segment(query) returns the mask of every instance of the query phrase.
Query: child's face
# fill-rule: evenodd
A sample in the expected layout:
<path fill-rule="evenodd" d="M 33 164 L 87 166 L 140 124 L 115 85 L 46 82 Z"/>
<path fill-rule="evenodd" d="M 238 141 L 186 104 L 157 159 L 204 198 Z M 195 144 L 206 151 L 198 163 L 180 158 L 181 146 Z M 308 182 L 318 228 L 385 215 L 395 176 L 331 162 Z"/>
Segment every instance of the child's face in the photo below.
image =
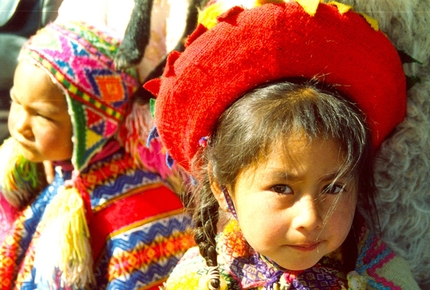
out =
<path fill-rule="evenodd" d="M 46 160 L 55 161 L 66 160 L 72 158 L 72 128 L 71 119 L 67 110 L 67 102 L 60 88 L 54 84 L 45 71 L 26 60 L 24 60 L 19 63 L 14 76 L 14 85 L 11 91 L 11 97 L 12 101 L 9 115 L 8 124 L 9 131 L 12 137 L 21 145 L 24 157 L 33 162 L 41 162 Z"/>
<path fill-rule="evenodd" d="M 315 139 L 310 143 L 303 138 L 291 139 L 287 142 L 289 152 L 287 156 L 282 144 L 275 147 L 268 157 L 267 161 L 263 161 L 258 167 L 245 170 L 239 174 L 232 198 L 236 208 L 239 223 L 245 238 L 256 251 L 271 259 L 284 268 L 291 270 L 302 270 L 313 266 L 325 255 L 339 248 L 346 238 L 351 228 L 357 200 L 357 191 L 353 181 L 346 176 L 338 179 L 329 193 L 323 193 L 333 181 L 337 173 L 341 168 L 344 159 L 337 141 L 331 140 Z M 343 187 L 343 192 L 338 194 Z"/>

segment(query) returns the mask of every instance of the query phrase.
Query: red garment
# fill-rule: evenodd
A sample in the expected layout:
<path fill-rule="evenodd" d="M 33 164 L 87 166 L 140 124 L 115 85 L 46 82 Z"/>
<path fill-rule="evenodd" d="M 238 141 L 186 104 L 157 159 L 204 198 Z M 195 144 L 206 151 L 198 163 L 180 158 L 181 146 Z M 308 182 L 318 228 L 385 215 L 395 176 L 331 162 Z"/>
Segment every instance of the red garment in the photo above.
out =
<path fill-rule="evenodd" d="M 6 236 L 8 231 L 10 230 L 16 218 L 19 211 L 16 208 L 9 204 L 0 192 L 0 244 L 2 243 Z"/>

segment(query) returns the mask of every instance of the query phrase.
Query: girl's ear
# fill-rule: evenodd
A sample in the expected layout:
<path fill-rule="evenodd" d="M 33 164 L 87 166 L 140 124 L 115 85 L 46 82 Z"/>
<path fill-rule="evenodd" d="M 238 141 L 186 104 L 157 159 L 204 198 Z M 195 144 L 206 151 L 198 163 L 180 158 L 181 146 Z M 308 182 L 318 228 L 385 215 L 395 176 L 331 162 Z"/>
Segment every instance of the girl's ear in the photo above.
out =
<path fill-rule="evenodd" d="M 221 209 L 225 210 L 226 211 L 228 210 L 228 206 L 223 193 L 222 187 L 216 179 L 213 174 L 212 166 L 209 162 L 208 167 L 209 180 L 212 192 L 218 203 Z"/>

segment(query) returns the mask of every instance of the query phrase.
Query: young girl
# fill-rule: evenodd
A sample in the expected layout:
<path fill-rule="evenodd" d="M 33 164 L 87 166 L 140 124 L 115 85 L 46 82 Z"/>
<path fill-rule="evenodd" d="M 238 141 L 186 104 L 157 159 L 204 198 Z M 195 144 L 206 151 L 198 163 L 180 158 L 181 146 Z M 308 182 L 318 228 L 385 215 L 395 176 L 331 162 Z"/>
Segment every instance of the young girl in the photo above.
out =
<path fill-rule="evenodd" d="M 404 117 L 406 100 L 405 74 L 396 50 L 383 33 L 378 30 L 376 21 L 353 11 L 351 7 L 336 3 L 324 4 L 319 1 L 247 1 L 252 5 L 236 6 L 221 15 L 229 1 L 217 1 L 200 15 L 201 24 L 190 37 L 185 52 L 171 54 L 163 78 L 149 82 L 144 86 L 157 96 L 155 111 L 157 131 L 172 158 L 194 177 L 195 206 L 195 239 L 198 245 L 187 252 L 164 285 L 168 289 L 419 289 L 406 263 L 392 252 L 373 232 L 379 228 L 374 200 L 373 155 L 384 139 Z"/>
<path fill-rule="evenodd" d="M 113 32 L 80 23 L 52 23 L 37 33 L 22 49 L 11 92 L 12 101 L 8 125 L 12 138 L 5 141 L 0 150 L 2 165 L 1 191 L 8 202 L 19 209 L 16 220 L 2 244 L 0 252 L 0 289 L 119 289 L 157 289 L 164 281 L 185 250 L 193 244 L 192 235 L 189 230 L 190 218 L 184 213 L 180 199 L 170 188 L 167 180 L 174 180 L 174 176 L 164 164 L 159 142 L 152 142 L 150 148 L 145 148 L 146 138 L 142 139 L 150 122 L 149 107 L 134 97 L 140 83 L 134 70 L 123 72 L 114 69 L 113 60 L 120 41 Z M 47 186 L 42 164 L 45 160 L 55 163 L 56 174 L 52 183 Z"/>

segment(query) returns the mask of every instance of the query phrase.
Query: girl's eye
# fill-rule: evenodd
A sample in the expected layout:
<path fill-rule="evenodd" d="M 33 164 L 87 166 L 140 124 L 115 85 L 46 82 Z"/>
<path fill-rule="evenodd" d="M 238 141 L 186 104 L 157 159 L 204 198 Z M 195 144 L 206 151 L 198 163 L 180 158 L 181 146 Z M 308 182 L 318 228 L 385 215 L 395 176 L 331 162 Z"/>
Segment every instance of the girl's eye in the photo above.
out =
<path fill-rule="evenodd" d="M 50 121 L 50 122 L 54 121 L 54 117 L 52 116 L 53 115 L 45 112 L 37 111 L 35 111 L 34 114 L 41 119 L 45 121 Z"/>
<path fill-rule="evenodd" d="M 274 192 L 275 192 L 279 194 L 292 194 L 293 192 L 291 188 L 289 186 L 285 185 L 276 185 L 269 188 Z"/>
<path fill-rule="evenodd" d="M 324 194 L 338 194 L 344 191 L 345 185 L 331 184 L 327 186 L 326 186 L 323 191 Z"/>
<path fill-rule="evenodd" d="M 48 120 L 52 120 L 50 118 L 42 114 L 38 113 L 37 116 L 43 119 Z"/>

